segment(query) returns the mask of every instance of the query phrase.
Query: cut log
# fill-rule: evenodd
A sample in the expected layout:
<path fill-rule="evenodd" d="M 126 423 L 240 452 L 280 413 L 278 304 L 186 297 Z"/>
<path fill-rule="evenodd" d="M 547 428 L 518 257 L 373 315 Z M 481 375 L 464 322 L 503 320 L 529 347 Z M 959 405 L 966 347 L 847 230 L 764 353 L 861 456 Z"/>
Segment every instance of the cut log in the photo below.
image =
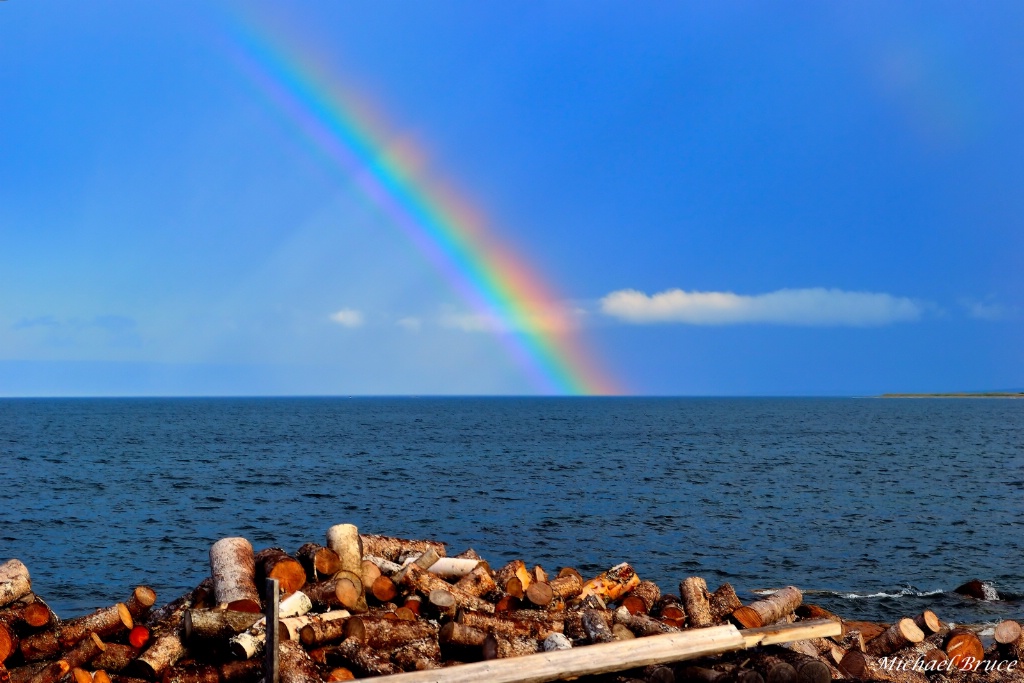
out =
<path fill-rule="evenodd" d="M 382 575 L 381 569 L 374 563 L 366 558 L 361 561 L 361 567 L 360 578 L 365 590 L 369 591 L 373 585 Z"/>
<path fill-rule="evenodd" d="M 642 680 L 646 683 L 675 683 L 675 672 L 671 667 L 660 664 L 648 665 L 642 669 Z"/>
<path fill-rule="evenodd" d="M 510 562 L 495 572 L 494 579 L 499 588 L 509 594 L 517 598 L 523 598 L 526 590 L 532 582 L 533 578 L 523 561 L 518 559 Z"/>
<path fill-rule="evenodd" d="M 143 625 L 137 624 L 129 631 L 127 638 L 129 644 L 134 648 L 141 650 L 149 641 L 151 636 L 151 632 L 149 628 Z"/>
<path fill-rule="evenodd" d="M 554 620 L 543 621 L 468 611 L 464 611 L 459 614 L 458 620 L 461 624 L 478 628 L 489 633 L 494 633 L 508 637 L 518 635 L 532 637 L 536 639 L 546 638 L 550 633 L 563 631 L 563 622 Z M 581 634 L 582 638 L 582 625 L 580 625 Z M 581 617 L 580 613 L 574 613 Z"/>
<path fill-rule="evenodd" d="M 425 596 L 429 596 L 432 590 L 445 590 L 451 593 L 460 608 L 484 612 L 494 612 L 494 605 L 480 598 L 457 589 L 439 577 L 411 563 L 408 567 L 401 582 Z"/>
<path fill-rule="evenodd" d="M 479 560 L 456 558 L 441 557 L 430 565 L 429 571 L 442 577 L 449 580 L 462 578 L 471 572 L 483 562 Z"/>
<path fill-rule="evenodd" d="M 447 622 L 440 630 L 438 635 L 440 643 L 448 645 L 455 645 L 465 647 L 482 647 L 489 633 L 481 629 L 456 622 Z"/>
<path fill-rule="evenodd" d="M 732 617 L 745 628 L 756 628 L 775 623 L 794 611 L 802 602 L 802 592 L 794 586 L 789 586 L 774 593 L 762 600 L 756 601 L 747 606 L 741 607 L 732 613 Z M 686 609 L 693 625 L 693 615 Z"/>
<path fill-rule="evenodd" d="M 659 599 L 651 611 L 651 616 L 659 619 L 672 626 L 681 627 L 686 623 L 686 613 L 678 597 L 673 594 L 664 594 Z"/>
<path fill-rule="evenodd" d="M 365 597 L 364 589 L 360 575 L 346 569 L 341 569 L 335 576 L 334 581 L 336 597 L 342 606 L 354 612 L 365 612 L 368 608 Z"/>
<path fill-rule="evenodd" d="M 326 546 L 336 553 L 341 563 L 341 569 L 349 571 L 359 575 L 363 556 L 363 545 L 356 526 L 352 524 L 338 524 L 330 527 L 326 533 Z M 369 553 L 376 555 L 380 553 Z"/>
<path fill-rule="evenodd" d="M 345 623 L 346 635 L 353 635 L 370 647 L 382 650 L 393 650 L 408 643 L 425 639 L 438 639 L 438 626 L 428 621 L 419 621 L 413 622 L 389 619 L 379 616 L 366 615 L 362 617 L 353 617 Z"/>
<path fill-rule="evenodd" d="M 71 679 L 75 683 L 93 683 L 93 674 L 81 668 L 72 668 L 69 675 Z"/>
<path fill-rule="evenodd" d="M 399 673 L 399 669 L 384 655 L 368 647 L 358 639 L 350 638 L 338 645 L 327 649 L 328 659 L 336 658 L 346 663 L 357 672 L 369 676 L 379 676 Z"/>
<path fill-rule="evenodd" d="M 229 645 L 232 654 L 239 659 L 250 659 L 254 657 L 265 648 L 267 623 L 265 617 L 261 617 L 246 630 L 230 638 Z M 278 641 L 290 640 L 289 629 L 279 620 L 283 618 L 301 616 L 310 610 L 312 604 L 307 595 L 300 591 L 292 594 L 280 602 L 278 611 L 279 619 L 276 625 Z"/>
<path fill-rule="evenodd" d="M 695 666 L 681 666 L 676 669 L 676 680 L 682 683 L 725 683 L 726 672 L 703 667 Z"/>
<path fill-rule="evenodd" d="M 339 642 L 345 638 L 348 619 L 334 619 L 330 620 L 314 619 L 299 629 L 299 639 L 304 647 L 309 648 L 318 647 L 331 642 Z"/>
<path fill-rule="evenodd" d="M 155 637 L 148 648 L 125 669 L 130 674 L 152 680 L 158 680 L 168 668 L 176 663 L 185 655 L 186 649 L 176 628 L 170 631 L 166 631 Z"/>
<path fill-rule="evenodd" d="M 581 590 L 580 597 L 585 598 L 590 595 L 597 595 L 607 602 L 618 600 L 640 583 L 640 578 L 628 563 L 620 563 L 598 576 L 586 582 Z"/>
<path fill-rule="evenodd" d="M 951 666 L 965 670 L 969 670 L 973 668 L 984 659 L 984 648 L 981 641 L 974 632 L 964 628 L 955 628 L 948 633 L 943 644 L 943 648 L 949 657 Z"/>
<path fill-rule="evenodd" d="M 183 632 L 185 641 L 190 642 L 194 640 L 207 641 L 225 641 L 247 630 L 264 617 L 257 613 L 228 610 L 212 610 L 208 609 L 198 610 L 189 609 L 185 612 L 183 620 Z"/>
<path fill-rule="evenodd" d="M 129 630 L 135 625 L 130 613 L 124 603 L 118 603 L 112 606 L 100 609 L 88 615 L 64 622 L 57 628 L 57 639 L 62 649 L 70 648 L 94 632 L 103 639 L 123 631 Z"/>
<path fill-rule="evenodd" d="M 27 683 L 56 683 L 66 674 L 70 671 L 69 665 L 63 658 L 54 662 L 48 664 L 42 668 L 29 679 Z"/>
<path fill-rule="evenodd" d="M 18 650 L 20 643 L 14 631 L 6 624 L 0 621 L 0 665 L 2 665 L 12 654 Z"/>
<path fill-rule="evenodd" d="M 94 659 L 90 664 L 90 668 L 97 670 L 104 670 L 110 672 L 117 673 L 126 669 L 129 665 L 139 654 L 139 650 L 129 645 L 114 643 L 105 643 L 105 650 Z"/>
<path fill-rule="evenodd" d="M 332 576 L 341 569 L 341 562 L 337 555 L 330 549 L 315 543 L 306 543 L 297 550 L 295 556 L 304 567 L 307 580 L 313 582 Z"/>
<path fill-rule="evenodd" d="M 877 657 L 889 654 L 912 644 L 921 642 L 925 636 L 921 629 L 910 618 L 903 618 L 876 637 L 865 643 L 865 652 Z"/>
<path fill-rule="evenodd" d="M 549 606 L 554 598 L 554 594 L 552 589 L 548 583 L 539 581 L 534 581 L 526 591 L 526 600 L 538 608 L 545 608 Z"/>
<path fill-rule="evenodd" d="M 63 653 L 62 658 L 68 665 L 70 669 L 79 668 L 97 658 L 106 649 L 106 645 L 102 641 L 95 633 L 90 633 L 87 637 L 78 642 L 75 646 Z"/>
<path fill-rule="evenodd" d="M 135 587 L 131 597 L 124 603 L 134 621 L 141 621 L 148 615 L 157 598 L 156 592 L 152 588 L 143 585 Z"/>
<path fill-rule="evenodd" d="M 913 620 L 915 624 L 923 633 L 926 636 L 939 632 L 942 627 L 942 623 L 936 614 L 930 610 L 924 610 L 920 615 L 916 616 Z"/>
<path fill-rule="evenodd" d="M 469 559 L 482 560 L 483 558 L 472 548 L 467 548 L 466 550 L 454 556 L 454 557 L 462 559 Z"/>
<path fill-rule="evenodd" d="M 611 642 L 615 639 L 604 615 L 596 610 L 584 610 L 580 621 L 590 643 L 607 643 Z"/>
<path fill-rule="evenodd" d="M 350 612 L 343 610 L 337 610 L 319 614 L 308 614 L 296 617 L 280 618 L 280 624 L 285 630 L 281 631 L 283 639 L 294 640 L 301 640 L 301 630 L 308 625 L 337 620 L 343 620 L 350 617 Z M 287 638 L 284 637 L 284 633 L 287 633 Z"/>
<path fill-rule="evenodd" d="M 827 664 L 810 655 L 783 648 L 772 648 L 770 654 L 791 665 L 795 670 L 797 677 L 797 683 L 829 683 L 833 678 L 831 670 Z"/>
<path fill-rule="evenodd" d="M 890 625 L 880 624 L 874 622 L 842 620 L 843 632 L 845 634 L 853 629 L 860 633 L 864 643 L 869 641 L 882 634 Z"/>
<path fill-rule="evenodd" d="M 414 540 L 385 536 L 361 534 L 363 553 L 399 563 L 407 557 L 413 555 L 418 555 L 432 548 L 440 558 L 446 556 L 445 544 L 440 542 L 424 540 Z"/>
<path fill-rule="evenodd" d="M 280 683 L 322 683 L 317 666 L 298 642 L 289 640 L 281 642 L 278 650 Z"/>
<path fill-rule="evenodd" d="M 551 589 L 557 597 L 563 600 L 570 600 L 576 598 L 582 592 L 583 586 L 583 581 L 581 576 L 574 570 L 566 572 L 564 568 L 558 577 L 549 582 Z"/>
<path fill-rule="evenodd" d="M 627 596 L 622 599 L 621 605 L 634 614 L 649 614 L 661 596 L 660 589 L 654 582 L 648 581 L 640 581 Z"/>
<path fill-rule="evenodd" d="M 31 590 L 31 582 L 29 572 L 26 566 L 19 559 L 11 559 L 0 565 L 0 607 L 5 606 L 29 594 Z"/>
<path fill-rule="evenodd" d="M 370 592 L 377 601 L 384 603 L 394 600 L 398 593 L 397 588 L 393 580 L 389 577 L 382 574 L 375 579 L 371 585 Z"/>
<path fill-rule="evenodd" d="M 24 660 L 30 663 L 55 658 L 63 648 L 58 641 L 58 634 L 56 628 L 25 637 L 20 641 L 19 649 Z"/>
<path fill-rule="evenodd" d="M 498 590 L 497 584 L 492 576 L 490 571 L 486 564 L 481 562 L 468 573 L 457 581 L 455 585 L 456 588 L 468 594 L 478 597 L 482 597 L 493 594 Z"/>
<path fill-rule="evenodd" d="M 230 537 L 219 540 L 212 545 L 209 554 L 215 600 L 218 605 L 224 605 L 227 609 L 239 611 L 260 612 L 261 608 L 259 594 L 255 582 L 255 560 L 252 546 L 247 539 L 239 537 Z"/>
<path fill-rule="evenodd" d="M 679 586 L 680 595 L 689 619 L 689 625 L 697 628 L 710 626 L 714 624 L 715 620 L 711 610 L 706 582 L 702 577 L 689 577 L 681 582 Z M 753 624 L 743 624 L 751 627 L 762 626 L 772 622 Z"/>
<path fill-rule="evenodd" d="M 453 594 L 448 589 L 435 588 L 428 593 L 427 600 L 438 617 L 446 619 L 454 618 L 458 608 L 456 600 Z"/>
<path fill-rule="evenodd" d="M 643 613 L 632 614 L 624 604 L 616 610 L 613 615 L 615 623 L 624 625 L 637 636 L 647 636 L 662 633 L 668 633 L 680 631 L 678 628 L 670 626 Z"/>
<path fill-rule="evenodd" d="M 55 620 L 47 605 L 35 595 L 31 593 L 0 610 L 0 623 L 16 629 L 38 629 L 48 625 Z"/>
<path fill-rule="evenodd" d="M 391 656 L 394 663 L 404 671 L 426 671 L 441 668 L 441 651 L 436 638 L 426 638 L 421 640 L 408 643 L 399 647 L 393 651 Z"/>
<path fill-rule="evenodd" d="M 723 584 L 712 593 L 709 594 L 708 599 L 712 619 L 715 624 L 725 623 L 730 614 L 742 607 L 742 603 L 730 583 Z"/>
<path fill-rule="evenodd" d="M 618 623 L 613 623 L 611 627 L 611 633 L 615 640 L 635 639 L 637 637 L 629 628 L 622 624 Z"/>
<path fill-rule="evenodd" d="M 305 585 L 303 591 L 310 599 L 315 606 L 334 609 L 344 607 L 341 601 L 338 597 L 338 582 L 335 578 L 329 580 Z"/>
<path fill-rule="evenodd" d="M 751 658 L 750 667 L 760 673 L 764 679 L 765 683 L 797 683 L 798 679 L 796 669 L 790 664 L 777 656 L 765 653 L 758 653 Z"/>
<path fill-rule="evenodd" d="M 1024 632 L 1018 622 L 1013 620 L 1003 620 L 994 628 L 993 638 L 996 643 L 1000 645 L 1007 645 L 1019 640 Z"/>
<path fill-rule="evenodd" d="M 256 571 L 256 586 L 264 586 L 267 578 L 277 579 L 281 594 L 289 594 L 301 589 L 306 582 L 306 570 L 300 562 L 289 555 L 281 548 L 272 547 L 262 550 L 254 556 Z"/>
<path fill-rule="evenodd" d="M 542 582 L 546 583 L 549 582 L 549 574 L 545 571 L 541 565 L 535 565 L 532 571 L 534 578 L 535 582 Z"/>
<path fill-rule="evenodd" d="M 517 658 L 538 653 L 538 641 L 532 638 L 517 636 L 508 637 L 489 634 L 486 639 L 481 649 L 484 660 Z"/>

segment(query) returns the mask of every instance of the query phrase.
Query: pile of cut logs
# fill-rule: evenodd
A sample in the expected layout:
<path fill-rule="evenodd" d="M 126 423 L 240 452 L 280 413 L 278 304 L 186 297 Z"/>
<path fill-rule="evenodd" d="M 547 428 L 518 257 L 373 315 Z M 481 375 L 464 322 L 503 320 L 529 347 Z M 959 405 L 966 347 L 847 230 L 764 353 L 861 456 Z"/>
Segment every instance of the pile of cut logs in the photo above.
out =
<path fill-rule="evenodd" d="M 308 542 L 291 555 L 276 547 L 256 552 L 244 538 L 224 538 L 210 547 L 210 576 L 190 592 L 157 609 L 154 590 L 137 586 L 123 602 L 74 619 L 60 620 L 32 589 L 27 567 L 16 559 L 0 564 L 0 683 L 258 683 L 264 679 L 265 662 L 276 661 L 280 683 L 318 683 L 387 675 L 404 682 L 583 680 L 718 683 L 823 683 L 844 678 L 912 683 L 977 680 L 1024 682 L 1018 662 L 1024 655 L 1024 635 L 1018 622 L 1002 621 L 987 652 L 974 631 L 946 626 L 931 611 L 890 624 L 848 621 L 803 601 L 800 589 L 790 586 L 744 606 L 729 583 L 711 591 L 700 576 L 681 581 L 678 594 L 665 593 L 624 562 L 591 579 L 568 567 L 553 574 L 517 559 L 495 570 L 472 550 L 448 557 L 443 543 L 363 534 L 351 524 L 328 528 L 324 545 Z M 277 622 L 269 637 L 277 658 L 267 658 L 268 624 L 263 612 L 272 597 L 260 594 L 267 578 L 277 580 Z"/>

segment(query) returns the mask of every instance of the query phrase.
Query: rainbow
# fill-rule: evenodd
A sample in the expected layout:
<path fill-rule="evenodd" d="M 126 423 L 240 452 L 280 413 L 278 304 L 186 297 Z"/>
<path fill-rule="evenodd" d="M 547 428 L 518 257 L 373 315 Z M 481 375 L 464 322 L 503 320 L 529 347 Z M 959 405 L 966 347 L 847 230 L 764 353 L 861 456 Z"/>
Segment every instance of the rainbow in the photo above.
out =
<path fill-rule="evenodd" d="M 364 104 L 347 91 L 330 71 L 317 63 L 308 49 L 286 42 L 281 33 L 247 17 L 230 16 L 231 53 L 264 94 L 289 117 L 318 152 L 338 167 L 411 241 L 503 344 L 539 393 L 601 395 L 622 393 L 583 345 L 572 314 L 539 275 L 497 238 L 455 193 L 416 175 L 414 148 L 390 149 L 383 141 L 387 138 Z"/>

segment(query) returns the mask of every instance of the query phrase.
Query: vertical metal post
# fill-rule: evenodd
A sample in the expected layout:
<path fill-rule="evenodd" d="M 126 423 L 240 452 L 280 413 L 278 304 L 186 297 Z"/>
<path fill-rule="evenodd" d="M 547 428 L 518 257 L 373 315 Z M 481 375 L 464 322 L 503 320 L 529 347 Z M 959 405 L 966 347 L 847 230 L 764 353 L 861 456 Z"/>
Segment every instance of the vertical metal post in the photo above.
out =
<path fill-rule="evenodd" d="M 279 604 L 279 587 L 277 579 L 267 578 L 265 588 L 266 605 L 265 612 L 266 634 L 265 653 L 266 657 L 264 683 L 279 683 L 279 637 L 278 626 Z"/>

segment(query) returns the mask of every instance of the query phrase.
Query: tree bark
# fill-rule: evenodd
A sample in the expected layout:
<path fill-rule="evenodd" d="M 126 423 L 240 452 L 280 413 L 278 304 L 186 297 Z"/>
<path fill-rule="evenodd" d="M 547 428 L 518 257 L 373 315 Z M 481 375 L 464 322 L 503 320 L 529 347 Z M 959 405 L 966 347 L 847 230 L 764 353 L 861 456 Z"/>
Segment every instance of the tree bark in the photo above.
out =
<path fill-rule="evenodd" d="M 208 609 L 198 610 L 190 609 L 185 612 L 183 619 L 183 630 L 185 642 L 189 642 L 193 640 L 218 641 L 225 641 L 247 630 L 264 617 L 257 613 L 228 610 L 214 610 Z"/>
<path fill-rule="evenodd" d="M 117 673 L 126 669 L 129 665 L 139 654 L 139 650 L 129 645 L 114 643 L 106 643 L 106 649 L 91 662 L 91 668 L 95 670 L 104 670 L 110 672 Z"/>
<path fill-rule="evenodd" d="M 757 628 L 774 623 L 792 612 L 802 603 L 802 593 L 797 587 L 789 586 L 776 592 L 762 600 L 756 601 L 747 606 L 739 608 L 732 613 L 732 617 L 746 628 Z"/>
<path fill-rule="evenodd" d="M 729 615 L 742 606 L 742 604 L 731 584 L 727 582 L 722 585 L 708 596 L 709 605 L 713 623 L 725 623 Z"/>
<path fill-rule="evenodd" d="M 606 643 L 611 642 L 615 639 L 607 622 L 604 615 L 596 610 L 584 610 L 580 621 L 590 643 Z"/>
<path fill-rule="evenodd" d="M 360 632 L 359 639 L 374 649 L 393 650 L 408 643 L 425 639 L 438 639 L 438 626 L 428 621 L 417 621 L 413 622 L 366 615 L 362 617 L 353 617 L 347 621 L 345 625 L 347 630 L 356 630 Z"/>
<path fill-rule="evenodd" d="M 832 672 L 828 665 L 814 657 L 806 654 L 783 648 L 772 648 L 770 654 L 791 665 L 796 673 L 798 683 L 829 683 L 832 679 Z"/>
<path fill-rule="evenodd" d="M 632 614 L 626 606 L 620 606 L 613 614 L 614 622 L 625 626 L 637 636 L 647 636 L 662 633 L 678 632 L 679 629 L 668 625 L 658 620 L 652 618 L 643 613 Z"/>
<path fill-rule="evenodd" d="M 459 558 L 440 557 L 437 561 L 431 564 L 429 571 L 442 577 L 448 580 L 461 578 L 467 575 L 475 569 L 481 564 L 487 564 L 479 560 Z"/>
<path fill-rule="evenodd" d="M 301 635 L 302 629 L 309 625 L 313 625 L 315 629 L 321 628 L 321 624 L 328 622 L 347 619 L 351 616 L 349 612 L 345 610 L 338 610 L 317 614 L 308 614 L 300 616 L 279 619 L 287 635 L 287 639 L 292 640 L 301 640 Z M 318 636 L 309 636 L 315 640 Z"/>
<path fill-rule="evenodd" d="M 448 645 L 454 645 L 466 647 L 481 647 L 489 634 L 482 629 L 455 622 L 449 622 L 441 627 L 438 635 L 440 643 Z"/>
<path fill-rule="evenodd" d="M 549 585 L 557 597 L 563 600 L 570 600 L 576 597 L 582 592 L 583 586 L 583 581 L 581 576 L 574 570 L 571 572 L 561 573 L 558 577 L 550 581 Z"/>
<path fill-rule="evenodd" d="M 252 547 L 248 540 L 240 537 L 230 537 L 219 540 L 211 546 L 209 555 L 215 600 L 218 605 L 226 605 L 227 609 L 240 611 L 261 612 L 261 607 L 259 593 L 255 584 L 255 559 Z"/>
<path fill-rule="evenodd" d="M 171 666 L 181 659 L 186 654 L 186 649 L 176 628 L 169 631 L 166 631 L 154 638 L 149 648 L 133 661 L 126 670 L 134 674 L 152 680 L 157 680 Z"/>
<path fill-rule="evenodd" d="M 496 593 L 499 588 L 486 564 L 482 562 L 477 564 L 469 573 L 459 579 L 455 584 L 456 588 L 468 594 L 478 597 L 482 597 Z"/>
<path fill-rule="evenodd" d="M 563 632 L 563 623 L 557 620 L 543 621 L 468 611 L 462 611 L 459 616 L 458 623 L 477 628 L 489 633 L 494 633 L 508 637 L 516 635 L 528 636 L 541 639 L 554 632 Z"/>
<path fill-rule="evenodd" d="M 462 591 L 435 575 L 431 574 L 415 565 L 411 565 L 406 568 L 406 572 L 402 580 L 404 584 L 414 589 L 422 595 L 429 596 L 430 591 L 439 589 L 448 591 L 452 594 L 460 608 L 493 613 L 495 607 L 490 603 L 478 597 Z"/>
<path fill-rule="evenodd" d="M 119 632 L 129 630 L 134 626 L 134 622 L 125 604 L 119 603 L 112 606 L 98 610 L 90 614 L 64 622 L 57 627 L 57 641 L 62 649 L 70 648 L 94 632 L 102 638 L 110 637 Z"/>
<path fill-rule="evenodd" d="M 11 559 L 0 565 L 0 607 L 5 606 L 29 594 L 31 590 L 31 582 L 28 569 L 20 560 Z"/>
<path fill-rule="evenodd" d="M 385 656 L 368 647 L 358 639 L 350 638 L 338 645 L 327 649 L 330 657 L 337 657 L 362 674 L 370 676 L 380 676 L 398 673 L 399 669 Z"/>
<path fill-rule="evenodd" d="M 679 590 L 686 612 L 689 618 L 689 625 L 693 627 L 705 627 L 713 625 L 715 620 L 711 610 L 706 582 L 702 577 L 689 577 L 680 583 Z M 765 624 L 757 624 L 760 626 Z"/>
<path fill-rule="evenodd" d="M 843 632 L 845 634 L 851 630 L 856 630 L 861 634 L 864 644 L 882 634 L 888 627 L 888 625 L 879 624 L 874 622 L 842 620 Z"/>
<path fill-rule="evenodd" d="M 408 643 L 399 647 L 392 652 L 392 661 L 404 671 L 422 671 L 440 668 L 441 651 L 436 638 L 426 638 L 421 640 Z"/>
<path fill-rule="evenodd" d="M 316 665 L 299 643 L 290 640 L 279 643 L 279 669 L 280 683 L 323 683 Z"/>
<path fill-rule="evenodd" d="M 423 540 L 414 540 L 384 536 L 363 534 L 361 537 L 364 554 L 378 557 L 395 562 L 400 562 L 409 556 L 421 554 L 429 549 L 435 550 L 440 558 L 446 556 L 445 544 L 440 542 Z"/>
<path fill-rule="evenodd" d="M 648 581 L 641 581 L 626 597 L 622 599 L 621 606 L 624 607 L 633 614 L 649 614 L 657 601 L 661 596 L 660 589 L 654 582 Z"/>
<path fill-rule="evenodd" d="M 485 660 L 514 658 L 538 653 L 538 643 L 536 639 L 522 636 L 513 636 L 509 637 L 489 634 L 486 639 L 481 649 Z"/>
<path fill-rule="evenodd" d="M 142 585 L 136 587 L 131 596 L 125 603 L 125 605 L 134 621 L 143 621 L 148 615 L 150 610 L 155 603 L 157 598 L 155 591 L 151 588 L 147 586 Z"/>

